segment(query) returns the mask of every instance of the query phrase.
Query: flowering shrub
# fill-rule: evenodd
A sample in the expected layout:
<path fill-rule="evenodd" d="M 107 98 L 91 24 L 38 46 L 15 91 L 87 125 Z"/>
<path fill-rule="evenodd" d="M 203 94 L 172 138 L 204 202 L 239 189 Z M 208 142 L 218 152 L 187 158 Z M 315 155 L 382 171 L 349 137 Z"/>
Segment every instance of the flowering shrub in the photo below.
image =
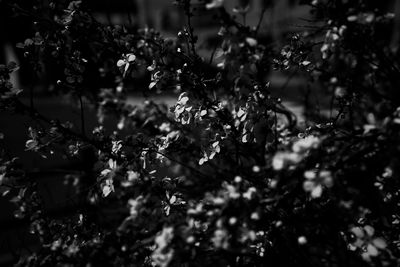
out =
<path fill-rule="evenodd" d="M 40 186 L 18 162 L 3 149 L 0 163 L 0 190 L 16 207 L 15 216 L 29 221 L 31 234 L 38 237 L 39 243 L 32 253 L 19 259 L 18 266 L 67 265 L 104 266 L 395 266 L 400 264 L 399 182 L 400 115 L 398 89 L 400 72 L 398 47 L 392 45 L 390 29 L 396 17 L 375 1 L 304 1 L 317 22 L 309 30 L 292 34 L 284 46 L 271 49 L 271 44 L 260 38 L 260 25 L 247 25 L 225 10 L 224 1 L 201 1 L 179 0 L 175 2 L 186 16 L 187 23 L 175 38 L 165 38 L 154 29 L 129 30 L 117 25 L 104 26 L 96 21 L 80 0 L 66 4 L 52 3 L 50 10 L 40 12 L 40 6 L 24 12 L 14 1 L 5 1 L 16 10 L 38 18 L 34 36 L 18 43 L 26 58 L 25 64 L 35 70 L 51 65 L 56 75 L 49 78 L 54 86 L 53 93 L 67 95 L 77 100 L 81 109 L 81 126 L 43 116 L 32 103 L 28 105 L 20 98 L 21 90 L 10 83 L 10 75 L 19 68 L 15 63 L 0 66 L 0 110 L 32 117 L 25 148 L 50 160 L 56 153 L 77 161 L 87 155 L 85 172 L 69 173 L 65 178 L 73 181 L 78 208 L 69 215 L 54 217 L 49 213 Z M 268 79 L 272 68 L 281 74 L 294 69 L 331 102 L 328 113 L 308 106 L 305 124 L 297 123 L 296 116 L 272 93 Z M 191 22 L 197 9 L 215 13 L 220 27 L 217 47 L 207 58 L 199 53 L 198 38 Z M 171 107 L 155 102 L 151 97 L 141 105 L 131 105 L 128 100 L 129 92 L 140 89 L 153 96 L 167 92 L 176 95 L 176 103 Z M 84 102 L 97 112 L 97 127 L 89 130 L 83 115 Z M 245 17 L 250 1 L 239 1 L 235 11 Z M 111 119 L 115 127 L 107 130 L 105 119 Z"/>

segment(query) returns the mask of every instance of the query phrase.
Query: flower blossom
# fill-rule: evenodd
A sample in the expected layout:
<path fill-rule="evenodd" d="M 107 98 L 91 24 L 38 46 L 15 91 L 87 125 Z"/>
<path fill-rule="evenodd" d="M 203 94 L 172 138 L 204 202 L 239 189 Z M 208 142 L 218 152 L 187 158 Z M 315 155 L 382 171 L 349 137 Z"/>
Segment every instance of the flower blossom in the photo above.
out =
<path fill-rule="evenodd" d="M 321 141 L 318 137 L 310 135 L 302 139 L 300 139 L 293 143 L 291 151 L 285 151 L 277 152 L 274 156 L 272 160 L 272 166 L 274 170 L 278 171 L 283 169 L 286 167 L 297 164 L 305 157 L 307 152 L 311 149 L 318 147 Z"/>
<path fill-rule="evenodd" d="M 327 187 L 329 188 L 333 186 L 333 182 L 331 172 L 326 170 L 319 171 L 315 170 L 309 170 L 304 173 L 305 180 L 303 184 L 303 187 L 306 192 L 310 192 L 312 198 L 317 198 L 321 197 L 323 191 L 323 187 Z"/>
<path fill-rule="evenodd" d="M 124 58 L 117 61 L 117 66 L 120 68 L 124 68 L 124 76 L 129 68 L 130 64 L 131 64 L 136 60 L 136 56 L 135 55 L 130 53 L 131 54 L 127 54 L 123 57 Z"/>
<path fill-rule="evenodd" d="M 105 178 L 105 180 L 101 183 L 101 187 L 103 195 L 103 197 L 107 197 L 110 193 L 114 191 L 113 179 L 115 175 L 115 172 L 117 168 L 117 165 L 115 160 L 109 159 L 108 164 L 110 166 L 102 171 L 101 172 L 101 176 Z"/>
<path fill-rule="evenodd" d="M 164 227 L 162 231 L 155 239 L 155 243 L 157 247 L 153 253 L 151 257 L 154 262 L 157 266 L 163 267 L 167 267 L 172 259 L 174 251 L 173 249 L 169 248 L 170 249 L 167 248 L 174 236 L 173 229 L 174 231 L 173 227 Z"/>
<path fill-rule="evenodd" d="M 224 0 L 212 0 L 210 3 L 206 4 L 206 9 L 212 9 L 222 7 L 224 3 Z"/>
<path fill-rule="evenodd" d="M 371 260 L 371 257 L 375 257 L 379 255 L 379 251 L 385 249 L 387 245 L 386 241 L 383 238 L 374 236 L 376 230 L 372 226 L 368 225 L 362 227 L 354 227 L 350 230 L 355 237 L 355 241 L 349 245 L 349 249 L 352 250 L 361 249 L 362 252 L 361 255 L 364 260 L 369 261 Z"/>

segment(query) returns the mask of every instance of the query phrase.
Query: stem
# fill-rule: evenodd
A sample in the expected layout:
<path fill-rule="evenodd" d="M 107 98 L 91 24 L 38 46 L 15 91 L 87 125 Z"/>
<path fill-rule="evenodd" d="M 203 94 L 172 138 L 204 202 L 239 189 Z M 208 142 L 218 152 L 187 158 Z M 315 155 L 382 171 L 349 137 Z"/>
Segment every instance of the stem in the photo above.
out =
<path fill-rule="evenodd" d="M 215 55 L 218 45 L 216 45 L 213 50 L 211 54 L 210 60 L 209 61 L 209 65 L 211 65 L 213 61 Z"/>
<path fill-rule="evenodd" d="M 81 123 L 81 132 L 83 136 L 86 136 L 85 131 L 85 120 L 84 111 L 84 107 L 82 99 L 82 95 L 80 93 L 79 97 L 80 107 Z"/>
<path fill-rule="evenodd" d="M 194 30 L 191 24 L 191 17 L 192 15 L 190 11 L 190 0 L 189 3 L 185 8 L 185 12 L 187 17 L 187 21 L 189 32 L 189 39 L 191 47 L 191 48 L 193 55 L 197 55 L 195 45 L 196 41 L 194 35 Z"/>
<path fill-rule="evenodd" d="M 261 14 L 259 18 L 259 20 L 256 27 L 255 33 L 258 34 L 260 27 L 264 17 L 266 11 L 266 7 L 264 6 L 261 12 Z"/>
<path fill-rule="evenodd" d="M 274 129 L 275 145 L 275 150 L 278 150 L 278 136 L 277 123 L 278 121 L 277 117 L 277 113 L 275 109 L 274 114 Z"/>

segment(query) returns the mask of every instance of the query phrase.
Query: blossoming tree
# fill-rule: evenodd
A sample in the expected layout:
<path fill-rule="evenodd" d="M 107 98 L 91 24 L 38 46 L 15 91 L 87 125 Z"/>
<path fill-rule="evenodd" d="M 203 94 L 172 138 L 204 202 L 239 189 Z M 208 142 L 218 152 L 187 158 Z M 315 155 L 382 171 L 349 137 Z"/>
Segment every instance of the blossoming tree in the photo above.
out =
<path fill-rule="evenodd" d="M 309 7 L 315 20 L 307 30 L 291 35 L 284 47 L 275 47 L 260 37 L 260 25 L 246 25 L 224 8 L 224 1 L 201 1 L 179 0 L 175 3 L 183 10 L 187 21 L 175 38 L 165 38 L 154 29 L 129 30 L 117 25 L 106 26 L 97 22 L 81 1 L 53 4 L 46 12 L 37 6 L 31 10 L 22 10 L 15 1 L 5 1 L 18 12 L 36 18 L 36 34 L 18 44 L 27 59 L 26 64 L 35 70 L 48 64 L 55 68 L 54 93 L 71 95 L 82 109 L 85 102 L 97 112 L 97 126 L 89 131 L 82 116 L 80 126 L 45 116 L 21 99 L 22 91 L 10 82 L 10 75 L 19 69 L 16 63 L 0 65 L 0 107 L 2 111 L 26 115 L 32 119 L 25 149 L 49 158 L 58 153 L 70 159 L 86 157 L 84 172 L 75 174 L 74 197 L 79 203 L 78 209 L 67 216 L 55 217 L 48 212 L 40 186 L 18 162 L 5 151 L 1 154 L 0 187 L 3 196 L 15 204 L 15 216 L 26 219 L 30 225 L 30 231 L 39 241 L 33 252 L 17 261 L 20 266 L 64 265 L 69 266 L 325 266 L 395 266 L 399 264 L 399 140 L 400 115 L 398 91 L 400 66 L 398 48 L 392 44 L 392 29 L 396 17 L 378 2 L 365 0 L 355 1 L 301 1 Z M 307 86 L 318 89 L 331 103 L 328 115 L 313 106 L 307 108 L 307 120 L 303 126 L 297 123 L 295 115 L 270 91 L 269 74 L 272 68 L 281 74 L 293 69 L 307 79 Z M 198 9 L 215 12 L 220 28 L 217 45 L 207 58 L 200 54 L 198 40 L 192 21 Z M 139 78 L 145 81 L 142 89 L 152 95 L 141 105 L 132 105 L 126 98 Z M 171 107 L 153 101 L 152 96 L 166 91 L 175 93 L 177 102 Z M 248 10 L 249 1 L 238 1 L 237 8 L 244 15 Z M 113 120 L 112 130 L 107 129 L 106 119 Z"/>

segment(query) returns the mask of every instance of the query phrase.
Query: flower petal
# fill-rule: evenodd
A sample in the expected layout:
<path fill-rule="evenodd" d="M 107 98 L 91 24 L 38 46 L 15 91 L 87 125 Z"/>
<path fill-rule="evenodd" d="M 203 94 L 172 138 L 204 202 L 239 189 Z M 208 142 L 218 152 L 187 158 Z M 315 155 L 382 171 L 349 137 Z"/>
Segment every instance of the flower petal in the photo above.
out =
<path fill-rule="evenodd" d="M 117 66 L 120 67 L 124 66 L 126 63 L 124 60 L 121 59 L 117 61 Z"/>
<path fill-rule="evenodd" d="M 353 227 L 350 231 L 357 237 L 359 238 L 363 238 L 365 234 L 364 233 L 364 232 L 361 227 Z"/>
<path fill-rule="evenodd" d="M 129 54 L 127 55 L 128 59 L 128 62 L 134 62 L 136 60 L 136 56 L 133 54 Z"/>
<path fill-rule="evenodd" d="M 382 238 L 375 238 L 372 242 L 374 246 L 380 249 L 385 249 L 387 245 L 386 241 Z"/>
<path fill-rule="evenodd" d="M 322 187 L 321 185 L 317 185 L 312 191 L 311 193 L 311 197 L 313 198 L 317 198 L 321 197 L 322 193 Z"/>
<path fill-rule="evenodd" d="M 371 244 L 370 243 L 367 247 L 367 251 L 370 256 L 377 256 L 379 253 L 376 247 Z"/>
<path fill-rule="evenodd" d="M 370 237 L 374 235 L 375 231 L 373 227 L 369 225 L 366 225 L 365 227 L 364 225 L 364 229 L 368 236 L 370 236 Z"/>

